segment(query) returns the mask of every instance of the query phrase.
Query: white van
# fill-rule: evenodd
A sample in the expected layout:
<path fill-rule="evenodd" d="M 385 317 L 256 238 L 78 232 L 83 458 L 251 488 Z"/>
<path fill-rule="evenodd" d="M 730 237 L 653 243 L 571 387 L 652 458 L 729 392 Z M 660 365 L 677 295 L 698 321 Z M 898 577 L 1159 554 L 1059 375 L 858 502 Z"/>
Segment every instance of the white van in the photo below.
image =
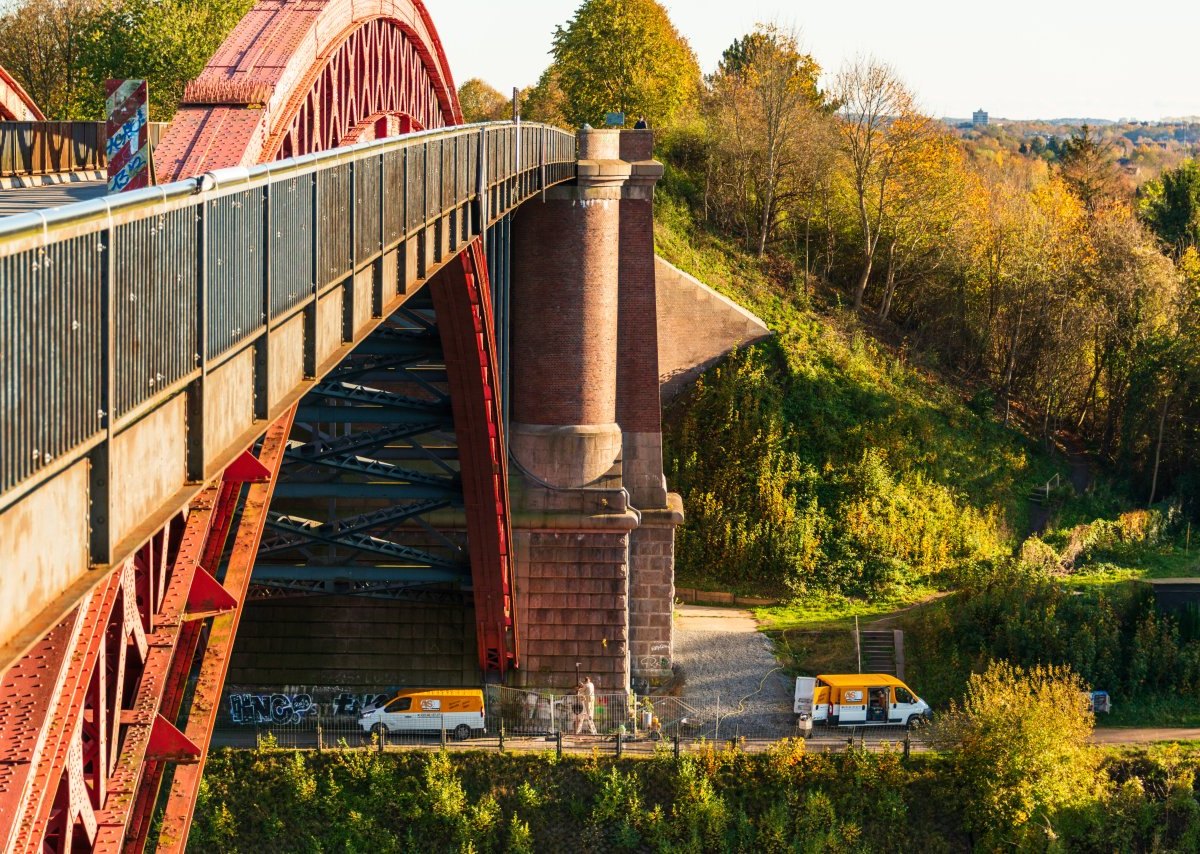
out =
<path fill-rule="evenodd" d="M 930 719 L 932 709 L 896 676 L 884 674 L 833 674 L 814 677 L 798 677 L 796 681 L 794 705 L 798 725 L 802 733 L 810 732 L 814 722 L 832 726 L 907 726 Z"/>
<path fill-rule="evenodd" d="M 383 706 L 363 714 L 359 723 L 364 732 L 376 733 L 383 737 L 395 732 L 437 732 L 444 729 L 459 740 L 482 734 L 485 728 L 484 699 L 480 689 L 405 689 Z"/>

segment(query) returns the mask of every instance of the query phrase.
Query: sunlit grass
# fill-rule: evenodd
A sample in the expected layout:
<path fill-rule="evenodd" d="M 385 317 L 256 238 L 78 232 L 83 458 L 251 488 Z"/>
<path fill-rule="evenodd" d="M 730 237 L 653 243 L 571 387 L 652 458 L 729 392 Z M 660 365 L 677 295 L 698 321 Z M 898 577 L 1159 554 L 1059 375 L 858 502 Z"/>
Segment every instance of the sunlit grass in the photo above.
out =
<path fill-rule="evenodd" d="M 917 586 L 900 593 L 871 600 L 830 595 L 818 595 L 802 597 L 788 604 L 754 609 L 753 613 L 764 631 L 852 629 L 856 617 L 861 625 L 896 616 L 915 605 L 934 600 L 941 592 L 930 586 Z"/>

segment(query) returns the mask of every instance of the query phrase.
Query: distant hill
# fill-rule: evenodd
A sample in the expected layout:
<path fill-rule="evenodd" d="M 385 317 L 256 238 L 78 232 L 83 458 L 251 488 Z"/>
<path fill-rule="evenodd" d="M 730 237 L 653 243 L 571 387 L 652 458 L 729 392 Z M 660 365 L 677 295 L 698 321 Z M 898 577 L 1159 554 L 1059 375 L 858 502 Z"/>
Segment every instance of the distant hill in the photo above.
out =
<path fill-rule="evenodd" d="M 1013 119 L 997 116 L 989 116 L 989 124 L 995 125 L 1016 124 L 1040 124 L 1060 126 L 1078 127 L 1086 124 L 1092 127 L 1110 126 L 1121 123 L 1110 119 L 1094 118 Z M 970 124 L 972 120 L 970 117 L 944 117 L 940 120 L 951 126 L 958 126 L 964 124 Z M 1200 119 L 1163 119 L 1160 123 L 1186 123 L 1190 121 L 1200 121 Z"/>
<path fill-rule="evenodd" d="M 1056 118 L 1047 120 L 1033 120 L 1036 121 L 1043 121 L 1049 124 L 1072 126 L 1081 126 L 1085 124 L 1094 127 L 1109 126 L 1118 123 L 1113 120 L 1098 118 Z"/>

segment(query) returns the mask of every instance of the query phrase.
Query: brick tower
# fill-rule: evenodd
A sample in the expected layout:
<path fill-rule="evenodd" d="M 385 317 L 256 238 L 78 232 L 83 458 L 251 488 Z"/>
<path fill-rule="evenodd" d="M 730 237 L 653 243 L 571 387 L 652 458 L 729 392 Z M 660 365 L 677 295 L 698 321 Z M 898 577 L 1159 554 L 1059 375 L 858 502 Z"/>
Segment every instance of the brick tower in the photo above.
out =
<path fill-rule="evenodd" d="M 649 131 L 586 130 L 579 134 L 578 181 L 547 191 L 544 201 L 527 203 L 515 217 L 513 232 L 512 334 L 513 366 L 511 447 L 518 618 L 523 626 L 521 680 L 528 686 L 570 688 L 577 672 L 597 678 L 602 691 L 628 691 L 632 677 L 657 678 L 670 671 L 672 650 L 673 536 L 682 516 L 680 498 L 667 492 L 663 471 L 656 317 L 652 198 L 663 167 L 652 159 L 653 136 Z"/>

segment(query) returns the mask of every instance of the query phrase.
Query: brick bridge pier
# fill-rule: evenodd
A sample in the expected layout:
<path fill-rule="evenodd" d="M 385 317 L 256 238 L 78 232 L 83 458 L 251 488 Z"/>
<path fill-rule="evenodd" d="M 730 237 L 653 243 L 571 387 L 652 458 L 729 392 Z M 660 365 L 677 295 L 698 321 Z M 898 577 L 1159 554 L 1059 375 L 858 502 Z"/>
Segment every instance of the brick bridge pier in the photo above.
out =
<path fill-rule="evenodd" d="M 577 671 L 598 678 L 602 691 L 628 691 L 633 679 L 659 679 L 670 673 L 673 647 L 672 626 L 674 529 L 683 520 L 680 496 L 668 492 L 663 471 L 653 228 L 653 190 L 664 169 L 652 158 L 653 136 L 649 131 L 586 130 L 580 133 L 577 183 L 555 187 L 517 211 L 512 228 L 512 376 L 511 480 L 519 626 L 524 627 L 518 682 L 529 688 L 572 685 Z"/>

